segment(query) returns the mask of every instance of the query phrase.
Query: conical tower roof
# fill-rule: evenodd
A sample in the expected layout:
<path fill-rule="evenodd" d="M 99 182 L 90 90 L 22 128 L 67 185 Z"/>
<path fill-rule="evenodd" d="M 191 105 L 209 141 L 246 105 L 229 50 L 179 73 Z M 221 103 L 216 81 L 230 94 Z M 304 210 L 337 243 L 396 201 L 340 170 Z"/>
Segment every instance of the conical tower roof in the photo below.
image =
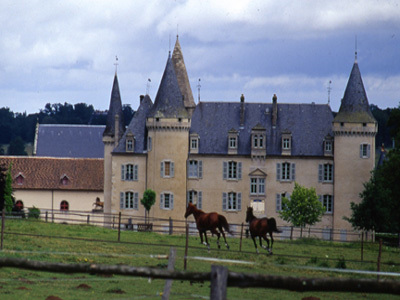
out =
<path fill-rule="evenodd" d="M 334 122 L 352 122 L 363 123 L 376 122 L 370 110 L 368 101 L 358 64 L 356 60 L 353 66 L 341 104 L 339 111 L 334 120 Z"/>
<path fill-rule="evenodd" d="M 196 105 L 193 96 L 192 91 L 187 73 L 187 70 L 185 65 L 181 48 L 179 41 L 178 36 L 177 37 L 175 45 L 172 55 L 172 61 L 178 82 L 179 87 L 184 98 L 184 104 L 186 108 L 194 108 Z"/>
<path fill-rule="evenodd" d="M 181 91 L 179 87 L 178 82 L 172 62 L 171 56 L 169 55 L 162 79 L 156 96 L 154 104 L 149 113 L 148 117 L 169 118 L 189 118 L 189 114 L 184 105 L 183 98 Z"/>
<path fill-rule="evenodd" d="M 106 127 L 103 133 L 103 136 L 109 136 L 114 137 L 116 129 L 115 126 L 115 117 L 117 114 L 119 118 L 118 131 L 118 141 L 122 136 L 125 129 L 124 116 L 123 118 L 122 104 L 119 86 L 118 82 L 117 73 L 115 73 L 114 79 L 109 108 L 107 116 Z"/>

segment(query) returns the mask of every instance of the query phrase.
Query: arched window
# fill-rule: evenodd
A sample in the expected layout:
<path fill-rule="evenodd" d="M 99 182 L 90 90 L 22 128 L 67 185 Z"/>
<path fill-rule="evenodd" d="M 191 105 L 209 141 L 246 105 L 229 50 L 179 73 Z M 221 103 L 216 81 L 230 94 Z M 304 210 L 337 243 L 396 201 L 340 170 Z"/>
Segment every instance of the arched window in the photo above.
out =
<path fill-rule="evenodd" d="M 17 200 L 15 204 L 16 209 L 19 211 L 23 210 L 24 209 L 24 205 L 22 201 L 21 200 Z"/>
<path fill-rule="evenodd" d="M 69 209 L 69 203 L 67 201 L 63 200 L 62 202 L 61 200 L 60 209 L 62 211 L 68 211 Z"/>

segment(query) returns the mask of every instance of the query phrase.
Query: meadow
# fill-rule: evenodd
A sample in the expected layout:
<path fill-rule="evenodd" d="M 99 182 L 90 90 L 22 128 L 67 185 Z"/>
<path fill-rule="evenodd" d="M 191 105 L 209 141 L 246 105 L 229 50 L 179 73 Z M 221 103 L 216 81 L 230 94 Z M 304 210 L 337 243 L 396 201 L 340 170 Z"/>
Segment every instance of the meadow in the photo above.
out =
<path fill-rule="evenodd" d="M 165 269 L 168 262 L 165 257 L 173 246 L 177 252 L 175 270 L 184 270 L 185 235 L 170 235 L 148 232 L 121 231 L 119 243 L 117 230 L 85 225 L 73 225 L 50 223 L 28 219 L 7 220 L 5 224 L 3 247 L 0 257 L 23 258 L 50 262 L 124 265 Z M 217 263 L 197 259 L 201 257 L 231 260 L 230 262 L 219 262 L 231 271 L 238 272 L 301 277 L 324 278 L 328 277 L 377 279 L 375 274 L 361 274 L 352 270 L 376 271 L 379 243 L 365 243 L 362 262 L 360 243 L 343 243 L 322 241 L 314 239 L 304 239 L 293 241 L 275 239 L 273 255 L 267 255 L 266 251 L 256 255 L 252 239 L 243 239 L 240 252 L 240 238 L 227 238 L 231 250 L 226 250 L 223 245 L 218 251 L 215 237 L 210 237 L 211 249 L 210 253 L 201 243 L 198 236 L 189 236 L 187 271 L 210 272 L 212 264 Z M 4 267 L 0 268 L 0 299 L 64 299 L 160 299 L 166 281 L 147 278 L 110 275 L 53 273 Z M 317 292 L 296 292 L 274 289 L 228 287 L 228 299 L 300 299 L 311 296 L 323 299 L 400 299 L 400 296 L 361 293 Z M 192 282 L 175 280 L 172 285 L 171 295 L 170 299 L 208 299 L 210 294 L 210 282 Z M 382 249 L 381 272 L 400 273 L 400 249 L 383 245 Z M 400 281 L 400 277 L 379 276 L 383 279 Z"/>

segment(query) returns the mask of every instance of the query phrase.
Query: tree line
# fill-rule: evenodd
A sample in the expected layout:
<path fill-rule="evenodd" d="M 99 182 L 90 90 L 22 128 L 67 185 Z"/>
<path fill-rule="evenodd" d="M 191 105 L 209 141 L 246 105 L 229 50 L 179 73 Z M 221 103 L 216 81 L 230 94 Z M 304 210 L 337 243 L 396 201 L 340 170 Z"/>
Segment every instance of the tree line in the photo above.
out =
<path fill-rule="evenodd" d="M 25 113 L 15 113 L 7 107 L 0 108 L 0 145 L 9 145 L 7 152 L 0 148 L 0 154 L 17 155 L 26 155 L 25 148 L 25 144 L 33 143 L 35 136 L 35 132 L 36 124 L 70 124 L 93 125 L 106 125 L 107 111 L 102 111 L 96 110 L 92 105 L 88 105 L 84 103 L 78 103 L 73 105 L 68 103 L 57 103 L 53 104 L 47 103 L 44 108 L 37 113 L 29 114 Z M 134 113 L 130 105 L 123 105 L 124 120 L 128 125 Z"/>

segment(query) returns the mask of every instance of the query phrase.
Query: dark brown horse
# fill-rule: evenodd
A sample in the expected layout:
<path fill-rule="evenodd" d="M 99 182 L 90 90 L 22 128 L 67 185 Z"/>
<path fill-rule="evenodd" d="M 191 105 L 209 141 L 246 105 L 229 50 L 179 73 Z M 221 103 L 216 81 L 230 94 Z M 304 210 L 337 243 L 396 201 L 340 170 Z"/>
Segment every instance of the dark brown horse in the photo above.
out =
<path fill-rule="evenodd" d="M 223 228 L 229 233 L 229 225 L 225 217 L 215 212 L 207 213 L 204 212 L 191 203 L 189 203 L 186 210 L 185 217 L 186 218 L 192 214 L 193 214 L 196 222 L 196 225 L 200 235 L 201 243 L 207 246 L 208 250 L 210 250 L 210 246 L 208 242 L 206 231 L 211 231 L 212 233 L 217 235 L 217 245 L 220 250 L 219 238 L 220 240 L 220 232 L 224 239 L 227 249 L 229 249 L 229 246 L 226 240 Z M 205 238 L 205 243 L 203 240 L 203 233 Z"/>
<path fill-rule="evenodd" d="M 273 237 L 273 232 L 282 232 L 277 229 L 276 220 L 273 218 L 266 218 L 266 217 L 259 219 L 254 216 L 252 207 L 248 207 L 246 213 L 246 220 L 249 224 L 250 234 L 255 246 L 257 254 L 259 253 L 256 241 L 256 237 L 259 237 L 259 242 L 261 247 L 265 249 L 272 255 L 272 248 L 274 240 Z M 267 233 L 269 233 L 271 240 L 271 248 L 269 248 L 269 241 L 267 237 Z M 267 243 L 267 247 L 262 246 L 262 237 Z"/>

